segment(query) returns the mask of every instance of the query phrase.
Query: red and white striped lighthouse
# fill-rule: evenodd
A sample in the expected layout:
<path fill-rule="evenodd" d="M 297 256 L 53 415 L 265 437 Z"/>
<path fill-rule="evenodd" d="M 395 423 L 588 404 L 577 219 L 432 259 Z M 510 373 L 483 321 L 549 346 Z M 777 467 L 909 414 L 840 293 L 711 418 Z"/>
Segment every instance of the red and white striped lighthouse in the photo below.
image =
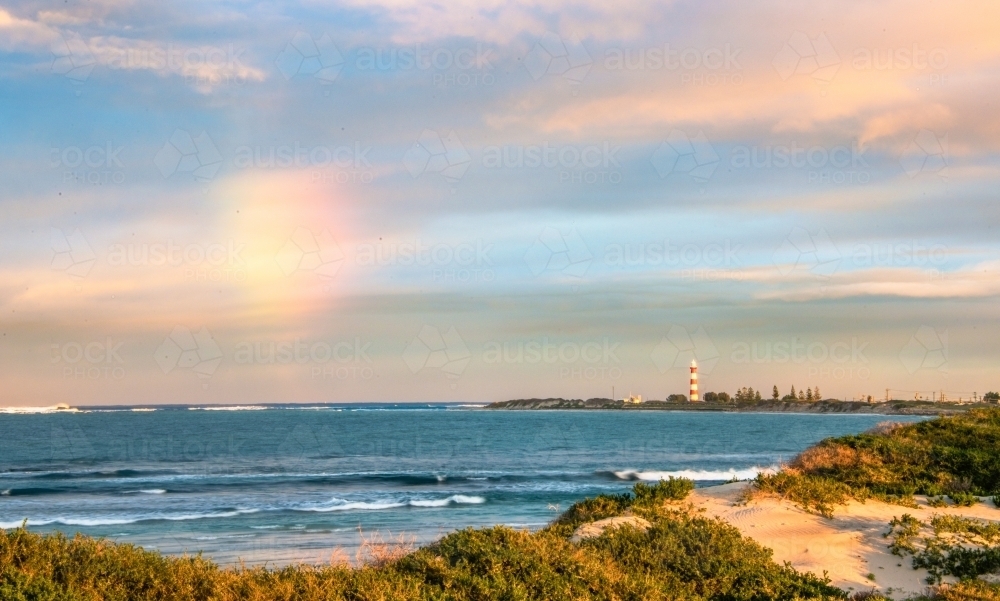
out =
<path fill-rule="evenodd" d="M 700 401 L 698 389 L 698 369 L 696 360 L 693 358 L 690 367 L 690 393 L 689 397 L 691 402 L 695 402 Z"/>

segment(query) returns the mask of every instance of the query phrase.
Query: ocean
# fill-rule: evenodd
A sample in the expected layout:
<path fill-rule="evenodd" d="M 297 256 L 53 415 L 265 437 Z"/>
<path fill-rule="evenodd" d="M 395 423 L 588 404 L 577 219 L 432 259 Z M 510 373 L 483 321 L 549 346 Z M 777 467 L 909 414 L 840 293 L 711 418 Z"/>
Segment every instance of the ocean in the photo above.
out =
<path fill-rule="evenodd" d="M 454 529 L 502 524 L 531 529 L 542 527 L 577 500 L 602 493 L 627 491 L 638 480 L 654 481 L 669 475 L 692 478 L 700 486 L 753 477 L 760 471 L 771 469 L 822 438 L 860 432 L 888 418 L 884 416 L 740 413 L 584 411 L 490 411 L 464 405 L 346 404 L 302 406 L 108 408 L 25 414 L 0 413 L 0 528 L 14 528 L 26 521 L 32 531 L 81 532 L 172 554 L 200 552 L 218 562 L 279 565 L 298 562 L 323 563 L 336 553 L 352 558 L 364 536 L 425 544 Z M 893 416 L 894 421 L 913 421 L 922 418 Z"/>

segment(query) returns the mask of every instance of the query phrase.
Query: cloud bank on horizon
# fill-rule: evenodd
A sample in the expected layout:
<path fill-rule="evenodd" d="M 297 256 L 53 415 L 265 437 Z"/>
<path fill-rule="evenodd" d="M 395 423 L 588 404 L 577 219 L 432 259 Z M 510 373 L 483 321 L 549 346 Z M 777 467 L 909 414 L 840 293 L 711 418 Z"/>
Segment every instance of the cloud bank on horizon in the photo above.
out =
<path fill-rule="evenodd" d="M 1000 6 L 984 1 L 916 5 L 904 2 L 739 3 L 457 2 L 444 7 L 415 1 L 141 4 L 101 0 L 87 3 L 11 2 L 0 3 L 0 152 L 5 191 L 0 204 L 0 364 L 6 405 L 220 402 L 499 400 L 518 397 L 591 397 L 631 391 L 655 398 L 686 391 L 686 364 L 698 358 L 705 391 L 819 386 L 825 397 L 969 396 L 1000 387 L 989 370 L 1000 358 L 998 248 L 1000 161 Z"/>

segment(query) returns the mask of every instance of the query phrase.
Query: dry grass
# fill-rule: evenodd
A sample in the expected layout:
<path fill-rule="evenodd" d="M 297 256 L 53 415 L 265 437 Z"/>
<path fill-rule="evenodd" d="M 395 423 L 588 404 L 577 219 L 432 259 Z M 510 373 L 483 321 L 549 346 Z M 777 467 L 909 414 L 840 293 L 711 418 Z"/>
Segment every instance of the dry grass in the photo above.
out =
<path fill-rule="evenodd" d="M 393 538 L 390 532 L 388 536 L 389 540 L 385 540 L 377 529 L 367 536 L 359 526 L 358 530 L 362 543 L 355 556 L 355 566 L 371 566 L 380 568 L 395 562 L 416 550 L 415 537 L 404 534 L 400 534 Z"/>

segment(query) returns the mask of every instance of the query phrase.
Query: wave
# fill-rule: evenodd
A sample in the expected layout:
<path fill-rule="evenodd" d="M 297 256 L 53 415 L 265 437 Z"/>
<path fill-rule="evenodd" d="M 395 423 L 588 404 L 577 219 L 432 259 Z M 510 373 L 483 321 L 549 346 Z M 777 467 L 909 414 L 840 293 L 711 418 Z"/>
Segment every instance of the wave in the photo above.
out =
<path fill-rule="evenodd" d="M 253 405 L 246 405 L 242 406 L 215 406 L 193 407 L 189 407 L 188 410 L 193 411 L 254 411 L 271 409 L 267 406 Z"/>
<path fill-rule="evenodd" d="M 371 502 L 359 501 L 348 501 L 341 499 L 333 499 L 330 504 L 326 505 L 298 507 L 293 510 L 299 511 L 318 512 L 322 513 L 353 510 L 370 511 L 392 509 L 407 507 L 432 508 L 463 504 L 481 504 L 486 502 L 485 497 L 455 494 L 442 499 L 397 499 Z"/>
<path fill-rule="evenodd" d="M 761 473 L 775 473 L 778 469 L 777 465 L 768 467 L 756 467 L 740 469 L 720 470 L 695 470 L 689 469 L 670 471 L 638 470 L 624 470 L 611 472 L 617 479 L 631 481 L 659 481 L 669 477 L 680 478 L 685 478 L 695 481 L 723 481 L 735 479 L 745 480 L 754 478 Z"/>
<path fill-rule="evenodd" d="M 420 507 L 444 507 L 453 504 L 481 504 L 486 502 L 485 498 L 478 496 L 471 496 L 455 494 L 444 499 L 422 500 L 413 500 L 409 502 L 409 506 Z"/>
<path fill-rule="evenodd" d="M 65 404 L 59 404 L 52 406 L 26 407 L 0 407 L 0 414 L 38 414 L 61 413 L 76 413 L 80 410 Z"/>
<path fill-rule="evenodd" d="M 139 490 L 134 490 L 124 491 L 123 495 L 124 494 L 148 494 L 155 495 L 164 494 L 168 491 L 164 489 L 141 489 Z"/>
<path fill-rule="evenodd" d="M 406 506 L 406 502 L 393 501 L 379 502 L 352 502 L 342 501 L 334 505 L 309 507 L 302 507 L 296 510 L 301 511 L 318 512 L 323 513 L 340 511 L 361 510 L 380 510 L 398 508 Z"/>
<path fill-rule="evenodd" d="M 161 515 L 163 514 L 117 517 L 84 518 L 80 517 L 60 517 L 40 519 L 26 519 L 29 526 L 59 525 L 92 527 L 114 525 L 122 525 L 156 521 L 184 521 L 219 518 L 235 517 L 240 515 L 258 513 L 260 509 L 239 509 L 230 511 L 206 513 L 197 513 L 174 515 Z M 0 522 L 0 529 L 8 529 L 20 527 L 24 520 Z"/>

